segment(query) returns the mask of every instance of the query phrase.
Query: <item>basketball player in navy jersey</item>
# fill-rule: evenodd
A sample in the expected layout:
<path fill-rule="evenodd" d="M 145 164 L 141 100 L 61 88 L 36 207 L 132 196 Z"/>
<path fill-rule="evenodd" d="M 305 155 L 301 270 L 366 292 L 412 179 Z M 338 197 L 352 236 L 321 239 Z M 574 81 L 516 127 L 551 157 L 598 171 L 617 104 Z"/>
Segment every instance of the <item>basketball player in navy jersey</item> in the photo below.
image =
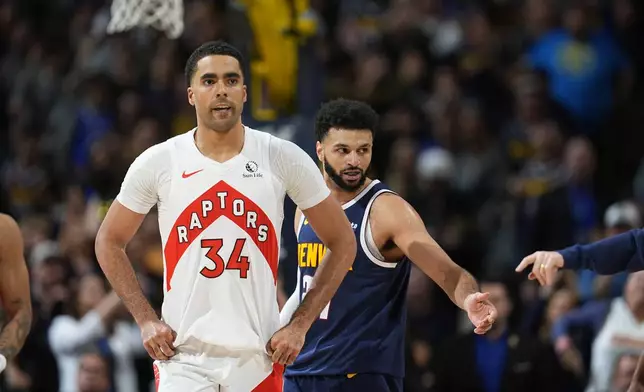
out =
<path fill-rule="evenodd" d="M 404 335 L 406 319 L 405 300 L 412 262 L 441 287 L 457 306 L 466 311 L 478 334 L 483 334 L 491 328 L 496 316 L 496 309 L 488 300 L 488 293 L 479 293 L 476 280 L 466 271 L 453 262 L 427 232 L 424 223 L 409 204 L 379 181 L 365 177 L 372 157 L 373 135 L 379 118 L 372 108 L 361 102 L 339 99 L 323 105 L 316 118 L 317 155 L 323 166 L 325 179 L 334 196 L 340 201 L 356 235 L 358 250 L 354 263 L 335 295 L 308 332 L 304 346 L 297 358 L 286 358 L 284 362 L 292 364 L 286 368 L 284 392 L 361 391 L 402 391 L 404 372 Z M 281 311 L 281 323 L 287 324 L 294 309 L 310 288 L 316 269 L 326 250 L 322 243 L 301 213 L 296 211 L 295 228 L 298 239 L 298 286 Z"/>

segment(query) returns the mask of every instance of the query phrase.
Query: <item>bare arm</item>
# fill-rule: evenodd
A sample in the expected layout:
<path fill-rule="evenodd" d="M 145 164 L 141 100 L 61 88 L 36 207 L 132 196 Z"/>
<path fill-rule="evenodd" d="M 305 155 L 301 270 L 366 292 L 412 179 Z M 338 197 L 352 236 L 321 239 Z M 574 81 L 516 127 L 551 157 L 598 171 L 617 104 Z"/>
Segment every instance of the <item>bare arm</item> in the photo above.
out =
<path fill-rule="evenodd" d="M 30 294 L 29 276 L 23 253 L 23 239 L 17 223 L 9 216 L 0 214 L 0 297 L 7 316 L 8 322 L 0 334 L 0 354 L 7 359 L 13 358 L 22 347 L 30 330 L 32 319 L 32 312 Z"/>
<path fill-rule="evenodd" d="M 156 313 L 144 295 L 131 263 L 125 251 L 126 246 L 136 233 L 146 215 L 133 212 L 115 200 L 110 207 L 106 216 L 100 227 L 96 238 L 95 247 L 96 255 L 101 268 L 115 291 L 121 299 L 138 324 L 141 325 L 147 321 L 159 320 Z"/>
<path fill-rule="evenodd" d="M 354 234 L 347 218 L 339 203 L 331 194 L 320 203 L 302 212 L 317 235 L 327 248 L 327 252 L 318 267 L 312 281 L 311 286 L 306 295 L 293 314 L 290 323 L 294 325 L 308 329 L 320 314 L 337 290 L 352 264 L 355 258 L 357 247 Z"/>
<path fill-rule="evenodd" d="M 477 293 L 479 289 L 476 281 L 472 275 L 452 261 L 449 257 L 429 234 L 419 215 L 408 203 L 398 196 L 393 194 L 383 194 L 377 198 L 373 204 L 369 219 L 373 223 L 374 233 L 376 229 L 386 238 L 390 238 L 403 253 L 429 277 L 439 285 L 455 304 L 465 310 L 465 300 L 469 295 Z"/>

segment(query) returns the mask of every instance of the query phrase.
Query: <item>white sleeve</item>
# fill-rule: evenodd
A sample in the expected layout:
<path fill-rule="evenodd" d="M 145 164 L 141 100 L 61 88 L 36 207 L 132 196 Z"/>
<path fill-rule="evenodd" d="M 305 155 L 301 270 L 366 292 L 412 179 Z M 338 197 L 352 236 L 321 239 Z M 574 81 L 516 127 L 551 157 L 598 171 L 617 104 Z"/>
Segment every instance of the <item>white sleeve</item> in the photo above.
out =
<path fill-rule="evenodd" d="M 297 275 L 297 282 L 295 290 L 284 305 L 280 313 L 280 327 L 286 326 L 290 321 L 295 311 L 300 303 L 299 297 L 301 273 L 298 266 Z"/>
<path fill-rule="evenodd" d="M 48 341 L 53 353 L 58 353 L 71 354 L 75 353 L 86 344 L 93 342 L 104 336 L 106 332 L 100 315 L 94 311 L 90 311 L 81 319 L 77 321 L 68 316 L 59 316 L 54 319 L 48 331 Z"/>
<path fill-rule="evenodd" d="M 271 150 L 270 157 L 274 172 L 281 178 L 285 186 L 288 195 L 301 210 L 305 210 L 318 204 L 329 196 L 330 192 L 319 169 L 313 160 L 298 146 L 292 142 L 277 138 L 275 138 L 271 144 Z"/>
<path fill-rule="evenodd" d="M 150 210 L 159 200 L 158 193 L 159 186 L 158 175 L 159 170 L 158 153 L 158 146 L 153 146 L 144 152 L 136 158 L 129 168 L 122 183 L 120 191 L 116 198 L 117 201 L 127 208 L 139 214 L 147 214 Z"/>

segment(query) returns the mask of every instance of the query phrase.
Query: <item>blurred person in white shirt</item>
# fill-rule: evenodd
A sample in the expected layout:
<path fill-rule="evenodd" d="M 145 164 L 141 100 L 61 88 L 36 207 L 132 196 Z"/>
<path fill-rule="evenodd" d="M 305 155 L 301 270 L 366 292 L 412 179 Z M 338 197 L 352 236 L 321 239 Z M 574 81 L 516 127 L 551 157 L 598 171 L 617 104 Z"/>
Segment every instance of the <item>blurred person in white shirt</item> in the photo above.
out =
<path fill-rule="evenodd" d="M 60 374 L 60 392 L 79 392 L 76 380 L 78 376 L 80 357 L 89 348 L 99 348 L 108 353 L 115 359 L 114 380 L 118 391 L 136 391 L 138 383 L 137 375 L 134 366 L 134 358 L 138 355 L 145 355 L 138 328 L 133 323 L 118 320 L 118 315 L 125 310 L 118 296 L 113 292 L 108 293 L 103 279 L 96 275 L 86 275 L 78 282 L 78 293 L 70 307 L 70 314 L 61 315 L 54 318 L 48 333 L 49 343 L 57 361 Z"/>

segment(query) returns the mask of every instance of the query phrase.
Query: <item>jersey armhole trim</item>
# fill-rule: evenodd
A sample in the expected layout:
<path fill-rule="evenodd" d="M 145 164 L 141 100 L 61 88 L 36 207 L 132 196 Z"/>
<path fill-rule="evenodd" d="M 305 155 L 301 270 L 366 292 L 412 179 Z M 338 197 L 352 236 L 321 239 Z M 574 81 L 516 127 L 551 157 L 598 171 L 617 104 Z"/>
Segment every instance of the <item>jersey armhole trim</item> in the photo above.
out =
<path fill-rule="evenodd" d="M 398 263 L 396 262 L 387 262 L 382 255 L 377 249 L 373 239 L 369 221 L 369 216 L 372 205 L 378 196 L 384 193 L 389 193 L 396 194 L 392 191 L 387 189 L 380 189 L 371 198 L 366 206 L 362 221 L 360 233 L 360 244 L 363 251 L 368 258 L 376 265 L 385 268 L 393 269 L 397 267 Z"/>
<path fill-rule="evenodd" d="M 352 199 L 342 205 L 342 209 L 345 210 L 354 205 L 375 186 L 380 183 L 380 181 L 376 179 L 375 179 L 357 195 Z"/>
<path fill-rule="evenodd" d="M 299 236 L 303 226 L 304 222 L 306 218 L 303 212 L 300 209 L 301 215 L 301 216 L 299 220 L 297 231 L 295 234 L 296 236 L 296 240 L 300 241 L 299 240 Z"/>

